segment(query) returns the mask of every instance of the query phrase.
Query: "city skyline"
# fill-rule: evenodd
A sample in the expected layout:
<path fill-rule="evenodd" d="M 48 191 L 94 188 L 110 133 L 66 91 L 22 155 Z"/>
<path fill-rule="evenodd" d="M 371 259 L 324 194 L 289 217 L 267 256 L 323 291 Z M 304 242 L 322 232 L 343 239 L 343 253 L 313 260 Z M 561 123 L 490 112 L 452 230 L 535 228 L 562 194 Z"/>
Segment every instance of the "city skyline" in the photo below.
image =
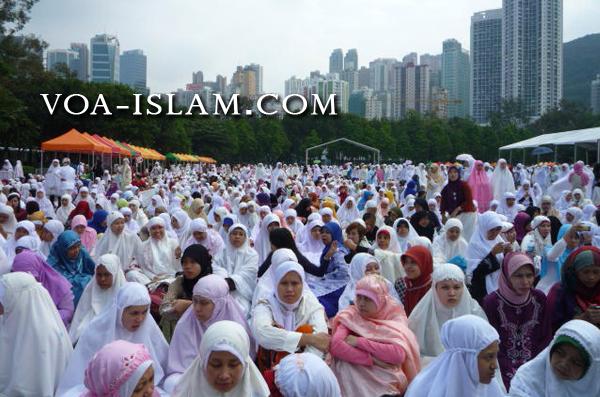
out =
<path fill-rule="evenodd" d="M 259 6 L 232 1 L 201 5 L 185 1 L 172 2 L 167 6 L 154 1 L 143 2 L 135 0 L 113 7 L 103 2 L 88 2 L 83 8 L 81 3 L 70 0 L 56 0 L 51 3 L 43 0 L 34 6 L 31 21 L 26 25 L 25 32 L 38 34 L 49 43 L 49 49 L 69 48 L 71 42 L 86 42 L 96 34 L 105 32 L 117 36 L 123 49 L 141 48 L 148 57 L 148 84 L 154 92 L 172 92 L 190 82 L 192 73 L 201 69 L 209 80 L 220 74 L 230 77 L 237 65 L 256 63 L 264 68 L 263 91 L 283 93 L 285 80 L 293 75 L 306 76 L 313 70 L 328 73 L 330 52 L 336 48 L 348 49 L 356 48 L 359 54 L 359 68 L 378 58 L 395 58 L 400 59 L 411 52 L 441 54 L 443 40 L 455 38 L 469 49 L 470 19 L 475 12 L 502 7 L 502 0 L 453 1 L 451 6 L 444 1 L 425 0 L 419 3 L 419 7 L 411 7 L 410 0 L 381 1 L 374 7 L 367 8 L 356 0 L 350 0 L 339 8 L 331 1 L 306 1 L 305 7 L 294 7 L 268 0 Z M 598 28 L 594 22 L 600 18 L 600 7 L 591 0 L 580 0 L 576 3 L 564 2 L 564 42 L 596 32 Z M 232 4 L 238 4 L 237 15 L 226 17 L 226 29 L 210 29 L 218 26 L 218 18 L 197 18 L 201 23 L 191 24 L 194 10 L 203 10 L 202 15 L 229 9 L 231 14 Z M 323 26 L 323 19 L 333 12 L 340 14 L 334 21 L 344 21 Z M 269 25 L 269 29 L 254 29 L 251 36 L 245 33 L 251 24 Z M 210 34 L 197 36 L 198 26 L 205 28 Z M 175 26 L 163 23 L 158 18 L 176 22 Z M 295 26 L 290 18 L 304 21 Z M 304 14 L 314 16 L 307 24 Z M 157 18 L 154 24 L 149 24 L 151 16 Z M 163 26 L 163 29 L 150 29 L 149 26 Z M 164 59 L 174 59 L 175 63 L 165 63 Z M 250 21 L 239 21 L 243 17 Z M 213 32 L 223 32 L 220 36 Z"/>

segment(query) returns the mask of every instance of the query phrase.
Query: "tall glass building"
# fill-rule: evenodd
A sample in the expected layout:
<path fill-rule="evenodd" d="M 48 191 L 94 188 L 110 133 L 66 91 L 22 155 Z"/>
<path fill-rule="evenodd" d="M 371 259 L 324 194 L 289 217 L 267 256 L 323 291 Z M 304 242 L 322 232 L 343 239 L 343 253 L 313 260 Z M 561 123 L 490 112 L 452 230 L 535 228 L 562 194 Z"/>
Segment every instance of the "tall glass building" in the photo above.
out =
<path fill-rule="evenodd" d="M 469 53 L 463 49 L 461 43 L 454 39 L 450 39 L 443 42 L 442 65 L 442 87 L 446 89 L 448 93 L 448 117 L 468 117 L 470 110 L 470 68 Z"/>
<path fill-rule="evenodd" d="M 120 47 L 118 39 L 114 36 L 103 34 L 99 34 L 92 38 L 90 43 L 91 51 L 91 81 L 96 82 L 120 82 Z"/>
<path fill-rule="evenodd" d="M 147 94 L 147 58 L 141 49 L 135 49 L 133 50 L 124 51 L 120 56 L 120 82 L 129 86 L 137 92 Z"/>

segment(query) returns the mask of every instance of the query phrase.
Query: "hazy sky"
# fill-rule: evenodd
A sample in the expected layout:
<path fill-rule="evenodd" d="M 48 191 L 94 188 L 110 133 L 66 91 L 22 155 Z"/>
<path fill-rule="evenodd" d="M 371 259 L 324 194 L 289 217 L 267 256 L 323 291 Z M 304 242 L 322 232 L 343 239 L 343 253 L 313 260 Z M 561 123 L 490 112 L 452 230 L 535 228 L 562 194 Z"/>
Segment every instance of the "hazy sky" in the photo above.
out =
<path fill-rule="evenodd" d="M 361 66 L 378 57 L 401 58 L 409 52 L 428 53 L 441 53 L 443 40 L 454 37 L 469 49 L 470 18 L 474 12 L 501 7 L 501 0 L 213 0 L 42 0 L 33 7 L 31 20 L 24 31 L 42 36 L 49 44 L 49 48 L 68 48 L 70 42 L 89 42 L 93 35 L 104 32 L 117 35 L 123 50 L 142 48 L 148 57 L 148 84 L 153 92 L 170 92 L 190 82 L 193 71 L 203 70 L 205 80 L 214 80 L 217 74 L 224 74 L 229 80 L 237 65 L 260 63 L 264 69 L 264 91 L 283 93 L 284 81 L 291 76 L 306 77 L 311 70 L 328 71 L 329 56 L 333 48 L 357 48 Z M 564 0 L 564 41 L 600 31 L 600 0 Z"/>

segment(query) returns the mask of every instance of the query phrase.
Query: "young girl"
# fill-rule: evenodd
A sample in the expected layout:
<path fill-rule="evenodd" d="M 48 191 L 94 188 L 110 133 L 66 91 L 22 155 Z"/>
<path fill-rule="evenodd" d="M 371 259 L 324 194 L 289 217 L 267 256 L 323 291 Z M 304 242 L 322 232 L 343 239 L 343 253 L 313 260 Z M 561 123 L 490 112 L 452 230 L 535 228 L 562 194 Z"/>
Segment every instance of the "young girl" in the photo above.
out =
<path fill-rule="evenodd" d="M 387 280 L 393 283 L 399 278 L 403 277 L 405 275 L 404 270 L 401 265 L 401 251 L 396 234 L 394 229 L 388 226 L 382 226 L 377 232 L 376 237 L 376 241 L 373 247 L 373 255 L 378 259 L 381 270 L 381 275 Z"/>

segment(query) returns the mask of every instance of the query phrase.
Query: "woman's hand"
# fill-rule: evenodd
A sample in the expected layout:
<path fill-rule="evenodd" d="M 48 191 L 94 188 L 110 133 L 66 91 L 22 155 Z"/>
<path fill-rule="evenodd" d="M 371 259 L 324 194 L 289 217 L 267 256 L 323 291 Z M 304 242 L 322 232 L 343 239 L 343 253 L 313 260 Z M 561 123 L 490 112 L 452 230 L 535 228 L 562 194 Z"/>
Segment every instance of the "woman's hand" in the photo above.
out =
<path fill-rule="evenodd" d="M 503 252 L 505 248 L 505 246 L 503 242 L 499 242 L 493 247 L 491 252 L 493 255 L 497 255 Z"/>
<path fill-rule="evenodd" d="M 351 251 L 355 251 L 357 247 L 357 243 L 356 245 L 351 239 L 346 239 L 344 242 L 345 247 L 349 249 Z"/>
<path fill-rule="evenodd" d="M 175 300 L 174 300 L 172 305 L 173 309 L 177 315 L 181 316 L 187 309 L 192 303 L 192 301 L 188 300 L 181 299 L 177 299 Z"/>
<path fill-rule="evenodd" d="M 327 260 L 330 260 L 336 252 L 337 250 L 337 241 L 334 240 L 330 246 L 329 250 L 328 251 L 325 256 L 326 261 Z"/>
<path fill-rule="evenodd" d="M 181 247 L 178 246 L 175 251 L 175 257 L 176 259 L 180 259 L 181 258 L 182 252 Z"/>
<path fill-rule="evenodd" d="M 357 347 L 357 343 L 358 341 L 357 337 L 353 335 L 350 335 L 346 337 L 345 340 L 346 343 L 353 347 Z"/>
<path fill-rule="evenodd" d="M 600 325 L 600 306 L 594 305 L 592 305 L 582 314 L 581 319 L 582 319 L 596 325 Z"/>
<path fill-rule="evenodd" d="M 318 333 L 314 334 L 303 334 L 300 341 L 300 344 L 306 346 L 312 346 L 324 353 L 328 352 L 331 338 L 328 333 Z"/>

